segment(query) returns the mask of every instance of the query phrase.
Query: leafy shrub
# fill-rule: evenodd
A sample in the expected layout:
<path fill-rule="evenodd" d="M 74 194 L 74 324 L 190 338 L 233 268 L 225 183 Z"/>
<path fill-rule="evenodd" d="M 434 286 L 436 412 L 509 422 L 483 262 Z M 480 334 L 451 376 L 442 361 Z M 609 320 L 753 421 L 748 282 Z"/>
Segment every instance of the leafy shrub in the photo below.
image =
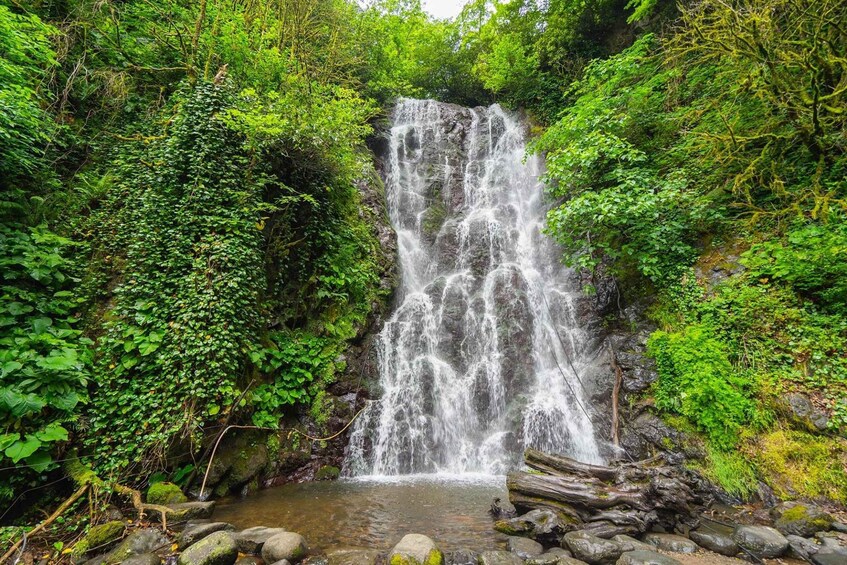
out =
<path fill-rule="evenodd" d="M 656 360 L 659 377 L 655 385 L 656 407 L 685 416 L 707 435 L 714 445 L 723 449 L 731 448 L 738 440 L 741 427 L 753 420 L 755 405 L 751 398 L 751 384 L 733 368 L 723 345 L 704 326 L 692 325 L 677 333 L 655 332 L 649 339 L 648 350 Z"/>
<path fill-rule="evenodd" d="M 65 426 L 76 421 L 80 405 L 88 400 L 87 385 L 90 378 L 90 340 L 82 337 L 74 314 L 80 305 L 72 290 L 72 264 L 69 259 L 72 242 L 49 231 L 44 226 L 29 229 L 0 226 L 0 385 L 0 462 L 28 467 L 28 471 L 17 471 L 13 475 L 15 482 L 56 467 L 52 460 L 58 446 L 69 439 L 69 433 Z M 0 500 L 9 493 L 0 488 Z"/>

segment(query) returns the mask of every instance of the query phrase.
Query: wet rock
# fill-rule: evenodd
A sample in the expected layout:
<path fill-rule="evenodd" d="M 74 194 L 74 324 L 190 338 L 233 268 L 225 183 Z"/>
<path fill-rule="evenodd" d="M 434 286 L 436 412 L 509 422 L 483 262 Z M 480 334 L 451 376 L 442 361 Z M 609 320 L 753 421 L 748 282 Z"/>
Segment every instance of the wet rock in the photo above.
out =
<path fill-rule="evenodd" d="M 175 524 L 187 522 L 191 520 L 210 518 L 215 506 L 215 501 L 202 502 L 198 501 L 196 502 L 191 502 L 172 504 L 167 504 L 168 511 L 167 516 L 168 524 Z"/>
<path fill-rule="evenodd" d="M 615 565 L 682 565 L 679 561 L 671 557 L 660 554 L 654 551 L 644 550 L 637 550 L 622 554 Z"/>
<path fill-rule="evenodd" d="M 643 538 L 645 542 L 658 548 L 665 551 L 681 553 L 693 553 L 697 551 L 698 547 L 696 543 L 688 539 L 678 535 L 673 534 L 653 533 L 648 533 Z"/>
<path fill-rule="evenodd" d="M 443 554 L 437 547 L 434 541 L 426 536 L 418 534 L 406 534 L 392 550 L 389 557 L 390 565 L 440 565 L 443 559 Z"/>
<path fill-rule="evenodd" d="M 592 565 L 613 563 L 619 558 L 622 553 L 621 547 L 615 542 L 597 537 L 582 531 L 573 531 L 565 534 L 562 541 L 563 546 L 566 545 L 572 553 L 574 557 Z"/>
<path fill-rule="evenodd" d="M 285 559 L 284 559 L 271 564 L 274 565 L 291 565 L 291 563 L 289 560 Z"/>
<path fill-rule="evenodd" d="M 680 450 L 685 442 L 685 435 L 670 427 L 656 415 L 650 412 L 644 412 L 622 427 L 620 441 L 622 448 L 634 458 L 641 459 L 652 456 L 655 450 L 673 454 Z M 671 455 L 669 462 L 674 464 L 677 459 L 681 460 L 681 456 L 675 457 Z"/>
<path fill-rule="evenodd" d="M 287 531 L 282 528 L 270 528 L 262 526 L 248 528 L 235 534 L 234 538 L 240 553 L 251 554 L 257 555 L 261 553 L 263 545 L 267 540 L 276 535 Z"/>
<path fill-rule="evenodd" d="M 526 559 L 540 555 L 544 552 L 543 546 L 539 543 L 528 538 L 513 536 L 508 538 L 507 543 L 507 549 L 522 559 Z"/>
<path fill-rule="evenodd" d="M 109 563 L 119 563 L 134 555 L 149 553 L 168 547 L 171 543 L 170 539 L 157 528 L 143 528 L 135 531 L 125 538 L 108 556 L 106 560 Z"/>
<path fill-rule="evenodd" d="M 245 555 L 238 558 L 235 565 L 265 565 L 261 558 L 254 555 Z"/>
<path fill-rule="evenodd" d="M 219 531 L 210 534 L 192 545 L 178 556 L 177 565 L 233 565 L 238 557 L 237 545 L 231 533 L 223 531 Z"/>
<path fill-rule="evenodd" d="M 526 565 L 555 565 L 566 564 L 573 565 L 573 563 L 585 563 L 572 558 L 570 551 L 560 548 L 554 547 L 540 555 L 526 560 Z M 570 559 L 570 561 L 563 561 L 563 559 Z"/>
<path fill-rule="evenodd" d="M 558 565 L 587 565 L 585 562 L 572 557 L 561 557 L 558 562 Z"/>
<path fill-rule="evenodd" d="M 150 485 L 146 494 L 146 502 L 150 504 L 165 505 L 183 503 L 188 502 L 188 499 L 177 485 L 169 482 L 161 482 Z"/>
<path fill-rule="evenodd" d="M 547 509 L 534 509 L 520 516 L 504 520 L 500 520 L 495 523 L 494 529 L 508 535 L 518 535 L 530 537 L 535 540 L 553 542 L 559 539 L 566 529 L 562 521 L 555 511 Z"/>
<path fill-rule="evenodd" d="M 629 552 L 639 550 L 653 550 L 654 546 L 640 541 L 632 537 L 625 535 L 616 535 L 611 538 L 611 540 L 618 544 L 623 552 Z"/>
<path fill-rule="evenodd" d="M 477 553 L 469 550 L 456 550 L 458 551 L 447 552 L 445 553 L 444 560 L 445 565 L 477 565 L 479 556 Z"/>
<path fill-rule="evenodd" d="M 738 526 L 732 536 L 734 541 L 743 549 L 760 558 L 775 558 L 781 556 L 788 548 L 788 541 L 780 532 L 773 528 L 765 526 Z"/>
<path fill-rule="evenodd" d="M 814 565 L 844 565 L 847 561 L 847 551 L 843 552 L 820 552 L 812 556 L 811 561 Z"/>
<path fill-rule="evenodd" d="M 826 531 L 830 529 L 834 521 L 833 517 L 815 505 L 792 502 L 785 502 L 778 505 L 771 510 L 771 515 L 775 520 L 774 527 L 785 535 L 795 535 L 805 537 L 809 537 L 820 531 Z"/>
<path fill-rule="evenodd" d="M 818 544 L 811 540 L 795 535 L 787 535 L 786 538 L 789 544 L 789 555 L 796 558 L 808 561 L 810 561 L 812 556 L 818 552 L 820 548 Z"/>
<path fill-rule="evenodd" d="M 151 553 L 144 553 L 146 554 L 135 555 L 128 558 L 121 563 L 121 565 L 161 565 L 162 559 L 158 555 Z"/>
<path fill-rule="evenodd" d="M 287 559 L 291 561 L 295 561 L 305 557 L 308 551 L 307 545 L 304 538 L 299 534 L 291 532 L 283 532 L 272 536 L 265 541 L 262 547 L 261 552 L 262 559 L 267 563 L 275 563 L 280 560 Z"/>
<path fill-rule="evenodd" d="M 187 525 L 177 538 L 177 543 L 180 550 L 184 549 L 211 534 L 220 531 L 235 531 L 234 525 L 223 522 L 208 522 L 210 523 L 192 524 Z"/>
<path fill-rule="evenodd" d="M 523 565 L 524 561 L 512 553 L 505 551 L 485 551 L 480 554 L 478 561 L 478 565 Z"/>
<path fill-rule="evenodd" d="M 375 565 L 381 553 L 376 550 L 352 548 L 338 549 L 329 551 L 326 556 L 328 565 Z"/>
<path fill-rule="evenodd" d="M 720 533 L 698 530 L 694 530 L 689 533 L 689 537 L 700 546 L 716 553 L 727 556 L 734 556 L 739 553 L 740 548 L 730 535 L 725 535 Z"/>

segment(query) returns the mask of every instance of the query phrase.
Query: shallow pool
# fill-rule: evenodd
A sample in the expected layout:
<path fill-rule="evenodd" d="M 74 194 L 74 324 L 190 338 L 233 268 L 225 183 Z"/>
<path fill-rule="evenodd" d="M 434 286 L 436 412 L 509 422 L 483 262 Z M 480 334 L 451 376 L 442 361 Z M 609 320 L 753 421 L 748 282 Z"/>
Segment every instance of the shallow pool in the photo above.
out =
<path fill-rule="evenodd" d="M 337 547 L 364 547 L 389 550 L 405 533 L 419 533 L 432 537 L 443 550 L 469 549 L 478 551 L 502 546 L 506 537 L 492 530 L 493 520 L 488 511 L 495 496 L 508 501 L 504 477 L 465 475 L 454 476 L 421 475 L 417 476 L 344 479 L 338 481 L 293 484 L 267 489 L 243 499 L 219 501 L 213 519 L 232 523 L 239 529 L 254 526 L 282 527 L 302 534 L 314 552 Z"/>

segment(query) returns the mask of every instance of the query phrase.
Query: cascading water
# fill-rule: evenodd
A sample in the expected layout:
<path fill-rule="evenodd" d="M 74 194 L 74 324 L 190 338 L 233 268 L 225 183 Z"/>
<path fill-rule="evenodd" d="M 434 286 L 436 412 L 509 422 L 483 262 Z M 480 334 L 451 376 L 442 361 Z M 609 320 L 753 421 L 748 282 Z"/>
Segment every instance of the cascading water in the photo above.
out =
<path fill-rule="evenodd" d="M 579 291 L 572 272 L 560 264 L 561 251 L 541 232 L 545 217 L 539 159 L 525 158 L 526 125 L 499 107 L 469 109 L 433 101 L 403 99 L 395 108 L 387 158 L 386 189 L 390 218 L 397 234 L 402 280 L 397 308 L 377 339 L 381 398 L 368 406 L 353 428 L 344 471 L 351 475 L 396 475 L 414 473 L 501 473 L 519 466 L 523 447 L 531 446 L 590 462 L 602 461 L 577 374 L 588 338 L 575 321 Z"/>

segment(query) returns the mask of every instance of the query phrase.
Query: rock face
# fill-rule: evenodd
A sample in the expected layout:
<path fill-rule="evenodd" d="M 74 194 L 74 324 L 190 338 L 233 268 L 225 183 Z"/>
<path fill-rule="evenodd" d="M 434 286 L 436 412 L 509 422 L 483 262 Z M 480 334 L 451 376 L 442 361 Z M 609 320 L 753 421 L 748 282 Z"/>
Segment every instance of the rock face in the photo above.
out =
<path fill-rule="evenodd" d="M 443 561 L 443 553 L 438 549 L 433 540 L 425 536 L 418 534 L 406 534 L 401 540 L 393 549 L 390 554 L 389 560 L 391 565 L 441 565 Z"/>
<path fill-rule="evenodd" d="M 573 531 L 564 535 L 562 543 L 565 546 L 571 551 L 574 557 L 593 565 L 604 565 L 613 563 L 621 556 L 622 552 L 621 548 L 617 543 L 597 537 L 582 531 Z"/>
<path fill-rule="evenodd" d="M 508 538 L 507 543 L 507 549 L 522 559 L 526 559 L 537 556 L 542 554 L 544 550 L 543 546 L 539 543 L 530 539 L 522 537 L 513 536 Z"/>
<path fill-rule="evenodd" d="M 812 537 L 816 532 L 830 530 L 835 519 L 829 514 L 814 505 L 793 502 L 783 502 L 771 510 L 771 515 L 775 520 L 775 528 L 785 535 L 795 535 L 805 537 Z"/>
<path fill-rule="evenodd" d="M 238 552 L 236 544 L 231 533 L 223 531 L 218 531 L 207 536 L 187 548 L 177 559 L 177 565 L 233 565 L 238 557 Z"/>
<path fill-rule="evenodd" d="M 719 533 L 697 530 L 689 532 L 689 537 L 697 544 L 706 549 L 725 556 L 734 556 L 739 553 L 740 548 L 730 535 L 726 535 Z"/>
<path fill-rule="evenodd" d="M 246 529 L 234 535 L 239 553 L 252 554 L 257 555 L 261 553 L 263 545 L 267 540 L 276 535 L 286 531 L 281 528 L 269 528 L 262 526 L 259 526 Z"/>
<path fill-rule="evenodd" d="M 775 558 L 784 554 L 788 548 L 789 544 L 788 541 L 780 532 L 773 528 L 765 526 L 738 526 L 733 535 L 733 539 L 740 547 L 756 556 L 760 558 Z"/>
<path fill-rule="evenodd" d="M 191 525 L 190 524 L 181 532 L 177 539 L 178 548 L 182 550 L 213 533 L 220 531 L 235 531 L 234 525 L 223 522 L 211 522 Z"/>
<path fill-rule="evenodd" d="M 622 554 L 616 565 L 682 565 L 679 561 L 673 558 L 648 550 L 637 550 Z"/>
<path fill-rule="evenodd" d="M 265 541 L 262 547 L 261 552 L 262 559 L 267 563 L 271 564 L 284 559 L 291 561 L 296 561 L 306 556 L 308 548 L 304 538 L 299 534 L 291 532 L 283 532 L 272 536 Z"/>
<path fill-rule="evenodd" d="M 681 553 L 693 553 L 697 551 L 698 547 L 696 543 L 684 537 L 672 534 L 653 533 L 649 533 L 644 536 L 645 542 L 658 548 L 665 551 Z"/>

